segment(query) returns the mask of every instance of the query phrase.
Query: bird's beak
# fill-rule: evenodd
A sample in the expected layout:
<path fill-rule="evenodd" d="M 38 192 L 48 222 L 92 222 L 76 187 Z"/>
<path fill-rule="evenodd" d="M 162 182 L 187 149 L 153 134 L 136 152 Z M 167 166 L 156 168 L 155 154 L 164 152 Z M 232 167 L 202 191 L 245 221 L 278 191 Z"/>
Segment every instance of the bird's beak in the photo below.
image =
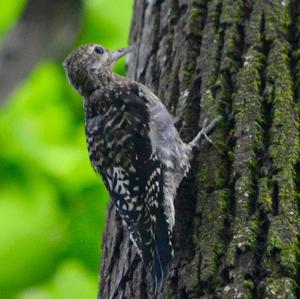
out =
<path fill-rule="evenodd" d="M 133 46 L 129 46 L 131 47 L 119 49 L 111 53 L 111 56 L 113 61 L 117 61 L 118 59 L 131 52 L 135 49 L 134 48 Z"/>

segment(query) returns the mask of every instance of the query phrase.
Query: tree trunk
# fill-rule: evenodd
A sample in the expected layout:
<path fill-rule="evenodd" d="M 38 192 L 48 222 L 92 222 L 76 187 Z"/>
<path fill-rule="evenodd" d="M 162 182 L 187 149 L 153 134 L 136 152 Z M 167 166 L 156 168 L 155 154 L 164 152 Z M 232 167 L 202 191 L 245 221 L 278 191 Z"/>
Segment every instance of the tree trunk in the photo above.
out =
<path fill-rule="evenodd" d="M 175 201 L 176 221 L 174 237 L 175 257 L 172 270 L 161 294 L 155 297 L 150 276 L 143 269 L 129 240 L 128 235 L 113 207 L 109 208 L 104 239 L 99 299 L 116 298 L 180 298 L 184 299 L 193 298 L 299 298 L 300 267 L 299 226 L 300 163 L 299 156 L 299 90 L 300 68 L 299 59 L 300 1 L 276 0 L 237 1 L 231 0 L 136 0 L 130 40 L 139 48 L 129 62 L 128 76 L 150 87 L 161 99 L 170 111 L 178 120 L 176 124 L 182 138 L 188 142 L 197 133 L 204 118 L 212 119 L 221 113 L 222 123 L 211 137 L 218 147 L 219 151 L 204 141 L 199 155 L 194 159 L 191 172 L 181 184 Z"/>

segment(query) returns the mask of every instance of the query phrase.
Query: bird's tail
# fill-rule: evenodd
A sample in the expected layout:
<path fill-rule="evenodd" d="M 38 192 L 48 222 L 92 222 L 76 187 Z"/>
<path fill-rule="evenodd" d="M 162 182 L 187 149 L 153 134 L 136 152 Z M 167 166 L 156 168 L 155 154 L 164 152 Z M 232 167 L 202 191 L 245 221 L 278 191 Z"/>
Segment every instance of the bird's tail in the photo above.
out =
<path fill-rule="evenodd" d="M 155 233 L 154 252 L 154 256 L 153 265 L 151 273 L 153 278 L 155 282 L 155 293 L 160 292 L 162 288 L 165 279 L 170 269 L 171 264 L 173 257 L 173 251 L 171 241 L 171 233 L 168 228 L 168 224 L 166 221 L 166 217 L 164 214 L 163 209 L 159 209 L 157 219 Z"/>

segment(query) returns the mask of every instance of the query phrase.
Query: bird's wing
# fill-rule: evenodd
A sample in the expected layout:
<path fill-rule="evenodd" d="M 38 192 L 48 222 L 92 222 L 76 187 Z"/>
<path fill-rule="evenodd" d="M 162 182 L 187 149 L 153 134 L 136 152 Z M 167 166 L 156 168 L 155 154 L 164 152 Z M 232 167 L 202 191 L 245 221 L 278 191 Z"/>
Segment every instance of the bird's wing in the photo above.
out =
<path fill-rule="evenodd" d="M 150 118 L 146 98 L 140 91 L 138 85 L 130 85 L 127 89 L 121 88 L 115 90 L 113 98 L 114 108 L 110 107 L 111 111 L 94 121 L 97 128 L 102 128 L 100 132 L 106 151 L 109 163 L 100 169 L 101 174 L 119 213 L 127 226 L 132 240 L 136 245 L 146 267 L 150 268 L 156 282 L 156 286 L 160 287 L 168 271 L 172 257 L 172 250 L 166 214 L 164 214 L 163 173 L 162 165 L 157 156 L 150 137 Z"/>

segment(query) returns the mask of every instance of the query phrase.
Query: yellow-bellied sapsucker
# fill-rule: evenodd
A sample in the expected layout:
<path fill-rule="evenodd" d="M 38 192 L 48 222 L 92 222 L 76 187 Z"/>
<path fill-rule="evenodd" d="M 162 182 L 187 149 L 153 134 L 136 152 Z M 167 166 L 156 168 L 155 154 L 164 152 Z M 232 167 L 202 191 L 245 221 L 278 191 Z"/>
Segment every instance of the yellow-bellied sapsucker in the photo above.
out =
<path fill-rule="evenodd" d="M 86 119 L 86 133 L 88 149 L 91 162 L 94 168 L 102 177 L 118 212 L 129 230 L 131 239 L 136 246 L 146 268 L 150 269 L 155 282 L 156 288 L 161 288 L 163 281 L 169 270 L 173 255 L 173 251 L 171 239 L 175 221 L 174 198 L 179 184 L 189 169 L 194 148 L 198 148 L 201 138 L 214 128 L 218 118 L 200 131 L 193 141 L 187 144 L 182 141 L 173 123 L 172 118 L 160 100 L 145 86 L 139 83 L 117 75 L 111 70 L 114 62 L 129 52 L 130 48 L 111 52 L 99 45 L 84 45 L 72 52 L 63 64 L 70 82 L 73 86 L 84 98 L 84 107 Z"/>

